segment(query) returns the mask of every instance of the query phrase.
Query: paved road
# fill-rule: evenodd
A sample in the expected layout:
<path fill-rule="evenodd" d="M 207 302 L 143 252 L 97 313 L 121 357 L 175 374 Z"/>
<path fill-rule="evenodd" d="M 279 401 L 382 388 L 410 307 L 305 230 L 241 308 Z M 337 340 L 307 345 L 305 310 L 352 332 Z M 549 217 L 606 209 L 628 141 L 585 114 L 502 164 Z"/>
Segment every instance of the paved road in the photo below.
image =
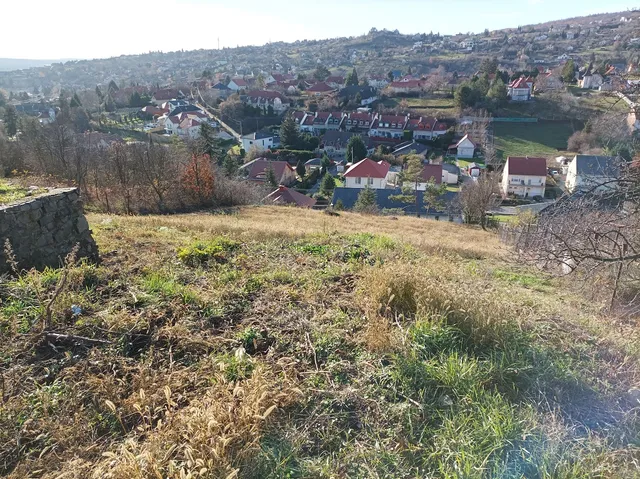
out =
<path fill-rule="evenodd" d="M 226 123 L 224 122 L 208 108 L 205 105 L 205 103 L 198 89 L 195 97 L 199 97 L 200 101 L 196 101 L 196 106 L 200 108 L 219 124 L 220 124 L 223 129 L 229 133 L 241 144 L 241 135 Z"/>

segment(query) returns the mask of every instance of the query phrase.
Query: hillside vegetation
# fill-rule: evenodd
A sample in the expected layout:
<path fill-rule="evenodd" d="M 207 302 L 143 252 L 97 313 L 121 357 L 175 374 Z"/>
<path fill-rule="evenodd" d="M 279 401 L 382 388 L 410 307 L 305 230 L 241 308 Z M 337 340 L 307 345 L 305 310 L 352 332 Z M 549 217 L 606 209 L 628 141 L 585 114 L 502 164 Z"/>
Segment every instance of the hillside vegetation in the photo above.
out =
<path fill-rule="evenodd" d="M 635 477 L 640 456 L 637 412 L 627 391 L 638 384 L 638 326 L 633 322 L 604 318 L 598 306 L 556 280 L 516 265 L 493 234 L 469 227 L 413 218 L 383 218 L 344 213 L 337 217 L 287 208 L 255 207 L 231 213 L 136 217 L 88 216 L 102 255 L 101 265 L 78 264 L 67 269 L 25 273 L 0 281 L 0 379 L 0 474 L 12 478 L 422 478 L 522 478 Z M 40 333 L 44 306 L 57 288 L 61 291 L 52 307 L 52 331 Z"/>

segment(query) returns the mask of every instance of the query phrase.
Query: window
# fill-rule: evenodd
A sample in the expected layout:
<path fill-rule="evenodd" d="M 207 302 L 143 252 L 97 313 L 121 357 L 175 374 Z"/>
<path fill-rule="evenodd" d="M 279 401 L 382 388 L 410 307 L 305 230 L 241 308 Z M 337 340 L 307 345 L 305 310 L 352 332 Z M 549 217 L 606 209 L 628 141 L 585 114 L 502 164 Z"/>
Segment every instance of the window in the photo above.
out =
<path fill-rule="evenodd" d="M 373 178 L 368 178 L 367 180 L 367 184 L 369 185 L 373 185 Z"/>
<path fill-rule="evenodd" d="M 362 178 L 360 177 L 356 177 L 355 179 L 355 183 L 357 184 L 361 184 L 361 182 Z"/>

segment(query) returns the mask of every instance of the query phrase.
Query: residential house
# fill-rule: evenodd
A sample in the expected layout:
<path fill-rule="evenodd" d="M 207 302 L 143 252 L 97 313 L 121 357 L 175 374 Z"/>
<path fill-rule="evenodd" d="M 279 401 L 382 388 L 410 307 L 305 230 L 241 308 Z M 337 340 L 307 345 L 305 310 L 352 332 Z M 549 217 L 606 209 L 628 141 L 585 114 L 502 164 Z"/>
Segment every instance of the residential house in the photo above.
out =
<path fill-rule="evenodd" d="M 276 190 L 271 193 L 265 198 L 265 202 L 271 202 L 278 205 L 292 205 L 305 208 L 312 208 L 316 203 L 315 199 L 298 192 L 283 185 L 280 185 Z"/>
<path fill-rule="evenodd" d="M 579 190 L 585 190 L 604 191 L 617 188 L 616 180 L 620 173 L 620 169 L 623 161 L 620 157 L 587 155 L 576 155 L 569 165 L 565 183 L 566 190 L 572 193 Z"/>
<path fill-rule="evenodd" d="M 547 174 L 546 158 L 532 157 L 508 157 L 505 165 L 503 171 L 501 186 L 503 196 L 513 195 L 526 198 L 539 196 L 544 197 Z"/>
<path fill-rule="evenodd" d="M 188 104 L 179 106 L 171 106 L 171 102 L 166 102 L 168 103 L 163 104 L 163 109 L 166 109 L 168 111 L 167 115 L 176 115 L 181 113 L 185 113 L 189 112 L 194 113 L 203 113 L 201 109 L 195 105 Z"/>
<path fill-rule="evenodd" d="M 171 100 L 183 98 L 184 96 L 180 90 L 176 89 L 161 89 L 154 92 L 154 93 L 151 99 L 152 103 L 154 103 L 157 107 L 168 101 Z"/>
<path fill-rule="evenodd" d="M 469 135 L 466 135 L 456 143 L 449 146 L 449 150 L 456 150 L 456 154 L 457 158 L 462 158 L 464 159 L 473 158 L 474 156 L 476 146 L 474 142 L 469 138 Z"/>
<path fill-rule="evenodd" d="M 220 82 L 218 82 L 211 87 L 210 92 L 215 98 L 219 98 L 224 99 L 228 98 L 233 92 L 228 86 Z"/>
<path fill-rule="evenodd" d="M 251 181 L 259 182 L 263 183 L 267 181 L 267 176 L 269 169 L 273 170 L 277 183 L 280 185 L 288 186 L 294 183 L 297 179 L 295 170 L 287 161 L 271 161 L 264 158 L 258 158 L 243 165 L 240 169 L 247 173 L 247 179 Z"/>
<path fill-rule="evenodd" d="M 186 118 L 182 120 L 177 129 L 177 134 L 179 136 L 191 139 L 195 139 L 199 138 L 201 129 L 202 121 L 195 118 Z"/>
<path fill-rule="evenodd" d="M 377 115 L 371 113 L 359 112 L 351 112 L 346 115 L 343 122 L 343 126 L 349 131 L 369 131 Z"/>
<path fill-rule="evenodd" d="M 331 158 L 344 158 L 346 155 L 347 145 L 351 137 L 356 135 L 358 133 L 333 130 L 329 130 L 323 136 L 319 148 L 320 151 L 325 153 Z M 362 140 L 364 141 L 368 154 L 372 154 L 375 150 L 375 145 L 371 139 L 366 136 L 362 136 Z"/>
<path fill-rule="evenodd" d="M 583 76 L 579 81 L 579 86 L 584 89 L 599 89 L 604 82 L 603 77 L 597 71 L 593 72 L 593 66 L 594 65 L 590 64 L 585 72 Z"/>
<path fill-rule="evenodd" d="M 385 88 L 389 85 L 389 81 L 387 77 L 381 76 L 372 76 L 367 79 L 369 86 L 370 86 L 377 89 L 381 89 Z"/>
<path fill-rule="evenodd" d="M 441 184 L 443 179 L 443 169 L 441 164 L 425 164 L 421 173 L 417 187 L 417 191 L 426 191 L 428 183 L 432 181 L 436 184 Z"/>
<path fill-rule="evenodd" d="M 320 135 L 329 130 L 338 130 L 344 118 L 342 112 L 318 112 L 314 113 L 307 113 L 300 123 L 300 130 L 304 132 L 308 132 L 316 135 Z"/>
<path fill-rule="evenodd" d="M 375 137 L 395 139 L 403 139 L 405 127 L 409 119 L 408 114 L 407 116 L 397 115 L 378 115 L 372 125 L 370 131 L 370 136 Z"/>
<path fill-rule="evenodd" d="M 302 121 L 308 113 L 303 111 L 297 110 L 291 112 L 291 116 L 294 120 L 299 127 Z"/>
<path fill-rule="evenodd" d="M 473 178 L 475 178 L 479 177 L 481 172 L 484 168 L 474 162 L 473 162 L 468 165 L 466 169 L 469 176 Z"/>
<path fill-rule="evenodd" d="M 406 129 L 413 132 L 413 140 L 432 140 L 437 138 L 437 137 L 445 134 L 447 130 L 447 125 L 444 123 L 439 121 L 435 118 L 431 117 L 421 117 L 417 118 L 410 118 L 406 126 Z"/>
<path fill-rule="evenodd" d="M 390 169 L 390 164 L 382 160 L 377 162 L 368 158 L 366 158 L 354 164 L 353 164 L 345 171 L 344 175 L 346 188 L 364 188 L 367 186 L 373 189 L 386 189 L 387 180 L 387 175 Z"/>
<path fill-rule="evenodd" d="M 356 85 L 354 86 L 349 86 L 344 88 L 339 91 L 338 96 L 342 101 L 348 101 L 354 99 L 360 98 L 359 106 L 364 106 L 368 105 L 376 101 L 378 98 L 376 90 L 370 86 L 364 86 Z"/>
<path fill-rule="evenodd" d="M 249 86 L 247 81 L 245 79 L 239 78 L 233 78 L 231 80 L 227 86 L 229 89 L 235 92 L 248 89 Z"/>
<path fill-rule="evenodd" d="M 52 108 L 47 109 L 49 110 L 42 111 L 38 114 L 37 118 L 40 124 L 47 125 L 52 123 L 55 121 L 56 115 L 55 110 Z"/>
<path fill-rule="evenodd" d="M 155 119 L 159 117 L 164 115 L 168 115 L 169 111 L 161 107 L 157 107 L 152 105 L 149 105 L 144 107 L 138 112 L 138 116 L 144 119 Z"/>
<path fill-rule="evenodd" d="M 310 174 L 312 171 L 321 169 L 322 167 L 322 158 L 317 157 L 309 160 L 304 163 L 306 174 Z"/>
<path fill-rule="evenodd" d="M 520 76 L 521 77 L 509 83 L 508 90 L 508 94 L 512 101 L 528 101 L 531 99 L 533 91 L 533 79 L 529 77 Z"/>
<path fill-rule="evenodd" d="M 246 153 L 253 148 L 262 151 L 273 148 L 274 146 L 274 139 L 275 135 L 271 133 L 267 132 L 256 132 L 242 136 L 241 140 L 242 142 L 242 147 Z"/>
<path fill-rule="evenodd" d="M 275 113 L 279 114 L 285 111 L 289 106 L 289 102 L 287 98 L 279 92 L 264 90 L 259 90 L 255 91 L 250 91 L 241 97 L 242 101 L 246 104 L 259 109 L 266 110 L 271 107 Z"/>
<path fill-rule="evenodd" d="M 572 31 L 566 31 L 565 35 L 567 40 L 571 40 L 575 39 L 576 33 Z"/>
<path fill-rule="evenodd" d="M 388 87 L 391 92 L 396 93 L 421 93 L 423 84 L 421 80 L 408 80 L 406 81 L 395 81 L 391 83 Z"/>
<path fill-rule="evenodd" d="M 346 82 L 345 83 L 345 78 L 341 76 L 329 76 L 325 81 L 325 83 L 334 89 L 339 89 L 344 87 Z"/>
<path fill-rule="evenodd" d="M 323 96 L 331 93 L 337 90 L 324 82 L 319 82 L 312 85 L 306 89 L 304 93 L 311 96 Z"/>
<path fill-rule="evenodd" d="M 448 163 L 442 163 L 443 177 L 443 182 L 449 185 L 455 185 L 459 182 L 460 169 L 455 165 Z"/>
<path fill-rule="evenodd" d="M 431 149 L 429 146 L 413 141 L 400 143 L 392 152 L 393 156 L 397 158 L 406 155 L 411 154 L 415 154 L 421 156 L 424 160 Z"/>

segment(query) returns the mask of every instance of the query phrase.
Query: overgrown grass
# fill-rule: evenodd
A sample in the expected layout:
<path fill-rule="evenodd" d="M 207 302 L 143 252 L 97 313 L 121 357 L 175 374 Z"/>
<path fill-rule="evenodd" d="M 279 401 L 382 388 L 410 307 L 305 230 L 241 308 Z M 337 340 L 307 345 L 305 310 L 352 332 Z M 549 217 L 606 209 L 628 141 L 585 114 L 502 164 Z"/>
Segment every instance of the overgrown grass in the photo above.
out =
<path fill-rule="evenodd" d="M 480 230 L 411 218 L 374 218 L 345 213 L 331 218 L 318 212 L 266 207 L 244 209 L 232 215 L 180 215 L 164 217 L 113 217 L 93 215 L 89 219 L 104 258 L 101 265 L 75 265 L 53 319 L 55 332 L 104 341 L 97 344 L 46 340 L 33 330 L 40 303 L 32 286 L 37 283 L 46 294 L 55 286 L 59 272 L 50 270 L 0 282 L 0 327 L 7 340 L 0 344 L 0 367 L 4 377 L 3 402 L 0 406 L 0 474 L 13 478 L 28 477 L 35 470 L 43 477 L 149 478 L 153 477 L 332 478 L 440 477 L 447 478 L 634 477 L 639 456 L 637 411 L 626 395 L 637 379 L 637 328 L 631 323 L 599 318 L 598 306 L 534 271 L 507 262 L 494 236 Z M 81 314 L 72 313 L 71 306 L 81 304 Z"/>
<path fill-rule="evenodd" d="M 17 184 L 12 183 L 5 180 L 0 179 L 0 205 L 7 204 L 20 200 L 28 196 L 34 196 L 46 191 L 43 189 L 29 190 L 29 189 Z"/>

